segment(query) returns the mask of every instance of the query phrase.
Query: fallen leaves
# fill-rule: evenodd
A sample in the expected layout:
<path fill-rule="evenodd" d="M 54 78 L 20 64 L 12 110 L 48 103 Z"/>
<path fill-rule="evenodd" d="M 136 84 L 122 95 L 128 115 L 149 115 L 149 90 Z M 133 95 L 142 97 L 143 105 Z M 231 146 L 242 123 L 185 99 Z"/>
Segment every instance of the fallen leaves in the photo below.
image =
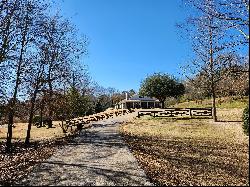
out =
<path fill-rule="evenodd" d="M 173 124 L 173 122 L 165 122 L 166 129 L 159 125 L 160 132 L 157 129 L 157 122 L 153 120 L 140 121 L 139 122 L 135 121 L 122 127 L 121 130 L 125 140 L 142 167 L 153 182 L 159 185 L 167 185 L 174 186 L 178 185 L 182 186 L 187 185 L 201 185 L 214 186 L 223 185 L 249 186 L 249 145 L 247 137 L 237 142 L 238 136 L 227 137 L 226 135 L 236 134 L 238 129 L 238 126 L 227 126 L 226 130 L 223 126 L 216 126 L 212 124 L 200 125 L 190 123 L 188 131 L 187 129 L 182 135 L 180 129 L 184 128 L 179 124 Z M 133 123 L 136 124 L 133 128 Z M 221 136 L 223 132 L 225 135 Z M 192 130 L 193 127 L 196 131 Z"/>
<path fill-rule="evenodd" d="M 50 157 L 53 153 L 56 148 L 63 145 L 71 140 L 73 136 L 67 136 L 69 137 L 55 139 L 53 140 L 46 141 L 36 142 L 31 143 L 27 148 L 24 143 L 18 142 L 17 142 L 13 144 L 13 152 L 11 153 L 5 153 L 5 144 L 0 144 L 0 185 L 15 185 L 15 182 L 19 180 L 30 172 L 33 168 L 33 166 Z"/>

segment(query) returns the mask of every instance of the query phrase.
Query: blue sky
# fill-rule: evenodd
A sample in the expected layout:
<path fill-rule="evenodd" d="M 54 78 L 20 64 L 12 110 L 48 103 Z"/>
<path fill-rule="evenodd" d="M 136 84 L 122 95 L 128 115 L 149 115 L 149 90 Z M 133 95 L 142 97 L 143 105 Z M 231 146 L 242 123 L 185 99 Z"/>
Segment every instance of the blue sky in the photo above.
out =
<path fill-rule="evenodd" d="M 88 57 L 83 60 L 87 64 L 91 77 L 99 84 L 105 87 L 113 87 L 119 89 L 120 91 L 125 90 L 134 89 L 138 91 L 141 82 L 146 76 L 156 72 L 162 72 L 171 74 L 179 77 L 181 72 L 180 65 L 184 63 L 190 53 L 190 46 L 182 40 L 175 25 L 176 23 L 184 20 L 185 16 L 181 7 L 181 0 L 62 0 L 57 3 L 63 15 L 71 20 L 76 26 L 80 33 L 86 34 L 90 41 Z"/>

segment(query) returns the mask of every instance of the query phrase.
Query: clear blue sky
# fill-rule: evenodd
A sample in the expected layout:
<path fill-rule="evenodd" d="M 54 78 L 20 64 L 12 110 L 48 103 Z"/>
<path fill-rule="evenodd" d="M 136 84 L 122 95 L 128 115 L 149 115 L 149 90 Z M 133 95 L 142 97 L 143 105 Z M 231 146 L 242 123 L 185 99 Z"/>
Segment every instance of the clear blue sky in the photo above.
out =
<path fill-rule="evenodd" d="M 89 52 L 89 56 L 83 60 L 88 66 L 91 77 L 99 84 L 105 87 L 113 87 L 119 89 L 120 91 L 125 90 L 134 89 L 138 91 L 141 82 L 146 76 L 156 72 L 162 72 L 171 74 L 178 77 L 181 70 L 179 66 L 183 63 L 190 52 L 190 47 L 180 39 L 177 28 L 175 26 L 176 23 L 184 20 L 185 16 L 182 9 L 180 8 L 181 0 L 62 0 L 57 3 L 64 16 L 71 19 L 78 29 L 80 33 L 86 34 L 90 40 L 90 44 L 88 48 Z"/>

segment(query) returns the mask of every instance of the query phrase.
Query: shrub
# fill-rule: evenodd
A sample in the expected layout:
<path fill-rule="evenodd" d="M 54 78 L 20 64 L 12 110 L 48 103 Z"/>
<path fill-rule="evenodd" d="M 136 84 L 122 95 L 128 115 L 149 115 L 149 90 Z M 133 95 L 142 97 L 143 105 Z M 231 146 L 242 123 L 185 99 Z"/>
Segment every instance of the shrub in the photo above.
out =
<path fill-rule="evenodd" d="M 39 115 L 37 115 L 33 117 L 33 122 L 32 120 L 33 124 L 34 124 L 38 122 L 39 123 L 40 123 L 40 119 L 41 119 Z"/>
<path fill-rule="evenodd" d="M 245 134 L 249 136 L 249 106 L 248 106 L 244 109 L 243 114 L 243 126 L 244 132 L 247 133 Z"/>

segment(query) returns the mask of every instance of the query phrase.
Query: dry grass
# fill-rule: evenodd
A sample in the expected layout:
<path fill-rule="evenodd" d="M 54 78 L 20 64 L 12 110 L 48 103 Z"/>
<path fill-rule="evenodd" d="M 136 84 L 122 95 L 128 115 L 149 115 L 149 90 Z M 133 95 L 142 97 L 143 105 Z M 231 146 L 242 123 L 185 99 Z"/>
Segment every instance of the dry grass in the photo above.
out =
<path fill-rule="evenodd" d="M 49 128 L 45 127 L 37 128 L 36 126 L 32 126 L 31 133 L 31 139 L 30 137 L 31 142 L 38 141 L 45 141 L 60 138 L 64 137 L 68 134 L 63 133 L 62 129 L 59 125 L 60 122 L 58 121 L 53 121 L 53 128 Z M 14 124 L 15 128 L 13 128 L 13 142 L 21 141 L 22 142 L 24 141 L 26 136 L 27 130 L 27 123 L 16 123 Z M 3 126 L 0 126 L 0 142 L 2 142 L 6 140 L 7 132 L 7 125 Z M 73 127 L 73 132 L 75 129 L 75 127 Z"/>
<path fill-rule="evenodd" d="M 246 97 L 240 98 L 227 97 L 217 98 L 216 101 L 216 107 L 223 109 L 233 109 L 237 108 L 240 109 L 244 108 L 248 105 L 249 101 L 249 97 L 248 96 L 244 96 Z M 193 108 L 200 107 L 212 107 L 212 100 L 210 99 L 203 99 L 201 103 L 197 103 L 194 101 L 184 102 L 176 104 L 172 107 L 188 108 L 191 107 L 189 108 L 195 107 Z M 221 103 L 218 102 L 221 101 Z"/>
<path fill-rule="evenodd" d="M 241 122 L 237 122 L 241 117 L 242 109 L 225 109 L 218 111 L 218 119 L 222 121 L 215 123 L 210 119 L 202 119 L 182 120 L 151 118 L 145 117 L 123 125 L 120 129 L 133 153 L 147 174 L 156 184 L 163 185 L 249 185 L 249 176 L 248 172 L 249 160 L 249 138 L 243 132 Z M 222 122 L 226 120 L 235 122 Z"/>
<path fill-rule="evenodd" d="M 64 133 L 59 125 L 59 122 L 54 121 L 53 124 L 54 128 L 46 128 L 48 127 L 37 128 L 36 126 L 32 126 L 30 143 L 29 147 L 24 144 L 27 128 L 27 123 L 16 123 L 13 129 L 13 135 L 12 146 L 13 150 L 10 154 L 5 152 L 5 143 L 6 139 L 7 129 L 6 125 L 0 127 L 0 185 L 6 186 L 15 185 L 15 181 L 16 182 L 26 175 L 32 170 L 33 166 L 44 160 L 48 158 L 52 155 L 56 148 L 65 145 L 68 141 L 69 143 L 73 137 L 74 139 L 74 134 L 69 131 L 69 133 Z"/>

